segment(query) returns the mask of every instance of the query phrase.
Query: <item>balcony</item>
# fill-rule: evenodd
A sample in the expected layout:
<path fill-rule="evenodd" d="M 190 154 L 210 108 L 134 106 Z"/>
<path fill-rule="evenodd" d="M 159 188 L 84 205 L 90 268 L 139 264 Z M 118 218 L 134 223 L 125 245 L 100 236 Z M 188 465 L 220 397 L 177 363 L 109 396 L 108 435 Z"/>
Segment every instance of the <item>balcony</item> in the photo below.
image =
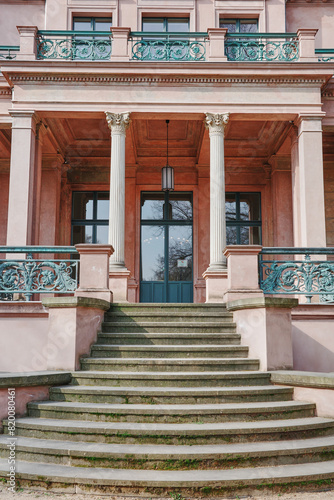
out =
<path fill-rule="evenodd" d="M 17 54 L 20 50 L 20 47 L 18 46 L 1 46 L 0 44 L 0 61 L 3 60 L 10 60 L 15 59 Z"/>
<path fill-rule="evenodd" d="M 132 32 L 129 28 L 117 27 L 107 31 L 96 32 L 74 31 L 38 31 L 37 27 L 18 27 L 20 35 L 20 47 L 0 47 L 0 59 L 9 60 L 14 59 L 27 60 L 93 62 L 97 61 L 124 62 L 186 62 L 275 63 L 314 62 L 334 63 L 334 49 L 315 49 L 315 37 L 317 30 L 300 29 L 295 33 L 228 33 L 226 29 L 215 28 L 209 29 L 205 32 L 177 33 Z"/>

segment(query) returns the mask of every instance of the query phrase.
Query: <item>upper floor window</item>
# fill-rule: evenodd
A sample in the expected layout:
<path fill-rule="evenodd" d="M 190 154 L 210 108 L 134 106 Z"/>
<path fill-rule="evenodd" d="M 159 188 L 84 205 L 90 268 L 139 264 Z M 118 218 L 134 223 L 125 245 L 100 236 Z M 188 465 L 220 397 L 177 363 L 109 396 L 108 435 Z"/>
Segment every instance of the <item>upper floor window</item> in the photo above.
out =
<path fill-rule="evenodd" d="M 75 17 L 73 20 L 73 31 L 110 31 L 112 24 L 112 18 L 88 17 Z"/>
<path fill-rule="evenodd" d="M 228 33 L 254 33 L 258 32 L 258 19 L 248 19 L 238 18 L 232 19 L 226 18 L 228 19 L 220 19 L 220 28 L 224 28 L 228 30 Z"/>
<path fill-rule="evenodd" d="M 142 19 L 142 32 L 152 32 L 165 33 L 172 32 L 185 33 L 189 32 L 189 18 L 183 18 L 173 17 L 169 18 L 165 17 L 158 18 L 152 17 L 147 17 Z"/>

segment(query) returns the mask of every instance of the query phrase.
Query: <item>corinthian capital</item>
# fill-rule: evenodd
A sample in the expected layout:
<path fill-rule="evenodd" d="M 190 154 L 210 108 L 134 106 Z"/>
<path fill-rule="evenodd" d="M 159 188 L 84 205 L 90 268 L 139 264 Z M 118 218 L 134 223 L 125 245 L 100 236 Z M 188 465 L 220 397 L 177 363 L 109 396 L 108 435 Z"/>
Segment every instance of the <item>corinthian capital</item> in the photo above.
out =
<path fill-rule="evenodd" d="M 115 113 L 105 112 L 108 125 L 112 133 L 121 133 L 125 134 L 126 130 L 128 127 L 130 123 L 130 112 L 119 113 L 119 114 Z"/>
<path fill-rule="evenodd" d="M 209 133 L 217 133 L 224 134 L 224 131 L 227 124 L 229 120 L 229 113 L 220 114 L 206 113 L 205 124 L 206 127 L 209 131 Z"/>

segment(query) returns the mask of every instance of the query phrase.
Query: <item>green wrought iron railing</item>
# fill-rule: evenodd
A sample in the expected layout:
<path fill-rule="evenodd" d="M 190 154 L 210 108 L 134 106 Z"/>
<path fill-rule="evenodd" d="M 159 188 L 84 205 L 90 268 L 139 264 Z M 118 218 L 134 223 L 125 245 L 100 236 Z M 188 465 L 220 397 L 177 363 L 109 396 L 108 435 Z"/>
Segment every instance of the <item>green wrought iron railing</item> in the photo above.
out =
<path fill-rule="evenodd" d="M 296 33 L 249 33 L 245 34 L 235 33 L 227 33 L 225 41 L 225 54 L 229 61 L 248 62 L 256 61 L 273 62 L 292 62 L 299 60 L 299 42 Z"/>
<path fill-rule="evenodd" d="M 334 248 L 299 248 L 289 247 L 287 248 L 263 248 L 259 256 L 259 281 L 260 287 L 265 294 L 302 295 L 306 296 L 309 303 L 314 295 L 320 296 L 320 303 L 334 303 L 334 260 L 325 260 L 334 258 Z M 318 256 L 319 260 L 315 260 L 310 256 Z M 271 254 L 273 260 L 267 259 Z"/>
<path fill-rule="evenodd" d="M 20 247 L 0 246 L 0 254 L 6 254 L 7 258 L 0 259 L 0 301 L 9 300 L 14 300 L 16 294 L 23 297 L 25 301 L 30 301 L 33 294 L 49 293 L 56 294 L 73 294 L 78 285 L 78 270 L 79 260 L 73 259 L 73 255 L 78 253 L 74 246 L 52 246 L 48 247 L 42 246 L 26 246 Z M 47 255 L 43 258 L 33 258 L 34 254 L 69 254 L 68 258 L 60 259 L 51 258 Z M 16 259 L 14 254 L 18 254 Z"/>
<path fill-rule="evenodd" d="M 37 59 L 54 59 L 77 60 L 106 60 L 110 59 L 112 48 L 112 36 L 111 32 L 97 31 L 92 32 L 80 31 L 38 31 L 37 36 Z"/>
<path fill-rule="evenodd" d="M 131 32 L 130 36 L 131 48 L 131 59 L 139 61 L 206 61 L 206 45 L 208 41 L 208 33 L 181 33 L 143 32 Z"/>
<path fill-rule="evenodd" d="M 20 48 L 19 46 L 0 46 L 0 59 L 11 60 L 16 58 L 17 52 L 19 52 Z"/>
<path fill-rule="evenodd" d="M 334 49 L 315 49 L 315 52 L 318 57 L 318 62 L 330 62 L 334 63 Z"/>

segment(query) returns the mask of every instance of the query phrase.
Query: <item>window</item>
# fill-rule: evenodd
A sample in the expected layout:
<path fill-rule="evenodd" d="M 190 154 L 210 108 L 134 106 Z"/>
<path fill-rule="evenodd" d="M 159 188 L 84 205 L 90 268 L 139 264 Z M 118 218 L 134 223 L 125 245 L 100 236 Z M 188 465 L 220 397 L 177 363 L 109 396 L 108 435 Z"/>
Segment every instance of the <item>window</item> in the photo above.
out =
<path fill-rule="evenodd" d="M 72 205 L 72 243 L 73 245 L 81 243 L 97 243 L 104 244 L 108 243 L 109 215 L 109 192 L 73 192 Z"/>
<path fill-rule="evenodd" d="M 78 17 L 73 18 L 73 31 L 110 31 L 112 24 L 112 18 Z"/>
<path fill-rule="evenodd" d="M 227 245 L 240 244 L 248 245 L 251 244 L 261 244 L 262 237 L 261 232 L 261 197 L 260 193 L 226 193 L 226 201 L 225 205 L 226 209 L 226 226 Z"/>
<path fill-rule="evenodd" d="M 109 59 L 111 54 L 111 35 L 91 35 L 81 34 L 72 36 L 72 57 L 75 59 L 98 60 L 105 59 Z M 75 17 L 73 20 L 73 31 L 88 32 L 109 32 L 112 25 L 112 18 Z"/>
<path fill-rule="evenodd" d="M 142 19 L 142 32 L 155 32 L 162 33 L 166 32 L 189 33 L 189 18 L 180 18 L 176 17 L 168 18 L 164 17 L 160 18 L 148 17 Z"/>
<path fill-rule="evenodd" d="M 258 19 L 244 19 L 240 18 L 232 19 L 226 18 L 228 19 L 220 19 L 220 28 L 226 28 L 228 31 L 228 33 L 258 33 Z"/>

